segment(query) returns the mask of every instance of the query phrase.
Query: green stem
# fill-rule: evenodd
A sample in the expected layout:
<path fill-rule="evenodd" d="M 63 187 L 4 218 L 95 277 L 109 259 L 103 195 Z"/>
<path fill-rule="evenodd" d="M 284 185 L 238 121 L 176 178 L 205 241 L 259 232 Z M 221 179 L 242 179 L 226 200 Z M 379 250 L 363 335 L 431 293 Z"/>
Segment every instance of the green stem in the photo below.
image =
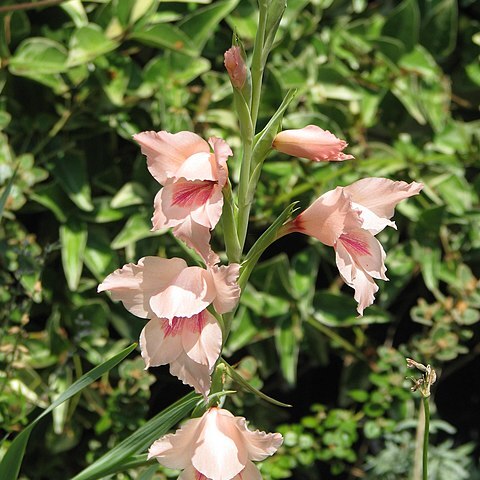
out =
<path fill-rule="evenodd" d="M 424 396 L 423 398 L 424 416 L 425 426 L 424 430 L 423 443 L 423 477 L 422 475 L 423 480 L 428 480 L 428 457 L 429 435 L 429 419 L 430 415 L 429 408 L 429 397 Z"/>
<path fill-rule="evenodd" d="M 257 31 L 252 59 L 251 71 L 252 75 L 252 98 L 251 113 L 252 123 L 255 131 L 258 115 L 260 100 L 264 68 L 263 53 L 265 38 L 267 15 L 267 9 L 265 5 L 260 4 L 259 13 L 259 23 Z"/>

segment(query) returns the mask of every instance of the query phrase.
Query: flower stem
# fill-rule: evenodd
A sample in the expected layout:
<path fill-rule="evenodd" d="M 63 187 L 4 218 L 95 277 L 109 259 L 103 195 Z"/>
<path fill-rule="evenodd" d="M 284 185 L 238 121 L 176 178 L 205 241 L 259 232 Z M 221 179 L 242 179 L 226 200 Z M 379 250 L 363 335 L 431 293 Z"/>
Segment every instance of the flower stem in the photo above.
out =
<path fill-rule="evenodd" d="M 422 398 L 423 402 L 424 412 L 424 420 L 425 424 L 423 440 L 423 477 L 422 475 L 423 480 L 428 480 L 428 457 L 429 435 L 429 419 L 430 415 L 429 408 L 429 397 L 423 396 Z"/>

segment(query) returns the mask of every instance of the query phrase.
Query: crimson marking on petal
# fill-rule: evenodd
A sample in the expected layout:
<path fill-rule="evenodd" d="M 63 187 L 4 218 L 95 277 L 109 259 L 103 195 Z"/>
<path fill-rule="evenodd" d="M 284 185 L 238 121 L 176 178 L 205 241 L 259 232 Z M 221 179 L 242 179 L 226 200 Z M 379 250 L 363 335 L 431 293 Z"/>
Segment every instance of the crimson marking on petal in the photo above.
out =
<path fill-rule="evenodd" d="M 175 184 L 173 188 L 172 201 L 172 205 L 177 205 L 181 207 L 190 207 L 194 205 L 200 205 L 205 204 L 212 195 L 213 189 L 217 182 L 209 180 L 197 181 L 193 182 L 187 181 Z"/>
<path fill-rule="evenodd" d="M 360 255 L 371 255 L 368 245 L 368 243 L 364 241 L 357 237 L 353 237 L 346 234 L 342 234 L 339 238 L 347 249 L 348 250 L 352 249 L 356 253 Z"/>
<path fill-rule="evenodd" d="M 185 318 L 186 317 L 173 317 L 173 318 L 170 323 L 168 320 L 164 320 L 162 327 L 164 331 L 165 337 L 172 336 L 172 337 L 178 335 L 181 331 L 183 327 L 183 322 Z"/>
<path fill-rule="evenodd" d="M 165 320 L 162 326 L 164 331 L 165 337 L 178 335 L 184 329 L 182 328 L 187 328 L 194 333 L 200 333 L 203 329 L 207 321 L 207 318 L 204 310 L 198 314 L 194 315 L 191 317 L 174 317 L 171 322 Z"/>
<path fill-rule="evenodd" d="M 201 473 L 197 470 L 195 470 L 195 480 L 208 480 L 206 476 Z"/>

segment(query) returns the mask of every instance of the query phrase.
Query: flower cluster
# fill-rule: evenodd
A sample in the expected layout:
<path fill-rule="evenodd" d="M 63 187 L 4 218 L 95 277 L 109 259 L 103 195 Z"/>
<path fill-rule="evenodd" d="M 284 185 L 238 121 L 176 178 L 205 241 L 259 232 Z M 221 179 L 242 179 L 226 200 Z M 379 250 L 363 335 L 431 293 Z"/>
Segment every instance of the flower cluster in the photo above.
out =
<path fill-rule="evenodd" d="M 181 480 L 257 480 L 262 477 L 252 461 L 263 460 L 278 449 L 283 440 L 281 435 L 249 430 L 244 419 L 207 402 L 212 384 L 211 378 L 230 327 L 218 322 L 222 315 L 234 310 L 241 293 L 238 283 L 240 264 L 219 265 L 221 259 L 211 248 L 211 233 L 222 216 L 225 188 L 229 189 L 227 159 L 234 154 L 224 140 L 214 137 L 206 141 L 194 133 L 185 131 L 177 133 L 147 131 L 133 135 L 147 159 L 147 168 L 161 187 L 154 200 L 152 230 L 171 228 L 174 235 L 199 254 L 204 266 L 188 266 L 184 259 L 147 256 L 112 273 L 98 286 L 98 291 L 108 291 L 134 315 L 148 320 L 140 335 L 140 349 L 147 368 L 167 364 L 172 374 L 204 396 L 206 410 L 202 417 L 188 420 L 176 433 L 163 436 L 150 447 L 149 455 L 168 467 L 182 469 Z M 387 226 L 397 228 L 391 219 L 398 202 L 421 192 L 423 185 L 415 182 L 409 184 L 384 178 L 366 178 L 344 187 L 338 187 L 321 195 L 309 208 L 277 230 L 277 237 L 293 232 L 304 233 L 335 249 L 336 263 L 344 282 L 354 289 L 360 315 L 371 304 L 378 289 L 375 279 L 386 280 L 385 252 L 375 236 Z M 310 125 L 301 129 L 274 131 L 273 142 L 262 158 L 255 160 L 260 167 L 270 149 L 318 162 L 351 160 L 353 156 L 343 152 L 348 143 L 317 126 Z M 245 194 L 237 207 L 244 210 L 233 214 L 223 225 L 225 240 L 235 238 L 235 261 L 241 256 L 250 205 L 249 196 L 257 184 L 251 168 L 252 157 L 247 155 L 242 166 L 238 196 Z M 225 63 L 232 85 L 245 102 L 252 81 L 242 48 L 235 46 L 225 53 Z"/>

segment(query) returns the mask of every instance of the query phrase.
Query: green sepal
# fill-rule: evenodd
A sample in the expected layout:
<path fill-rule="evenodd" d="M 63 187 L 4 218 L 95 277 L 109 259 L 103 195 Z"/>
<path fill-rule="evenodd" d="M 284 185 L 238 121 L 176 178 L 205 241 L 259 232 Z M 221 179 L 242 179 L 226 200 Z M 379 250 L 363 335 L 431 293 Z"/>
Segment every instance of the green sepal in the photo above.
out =
<path fill-rule="evenodd" d="M 272 149 L 272 144 L 280 128 L 284 113 L 293 99 L 296 95 L 297 91 L 296 89 L 290 89 L 287 93 L 282 102 L 282 103 L 263 130 L 256 135 L 254 141 L 254 147 L 252 157 L 254 168 L 259 164 L 263 162 L 267 155 Z"/>
<path fill-rule="evenodd" d="M 271 0 L 268 6 L 268 10 L 266 22 L 265 34 L 264 47 L 262 53 L 262 62 L 265 64 L 268 56 L 272 48 L 277 31 L 286 8 L 287 4 L 286 0 Z"/>
<path fill-rule="evenodd" d="M 237 373 L 233 367 L 231 367 L 222 357 L 222 361 L 226 367 L 226 373 L 237 383 L 243 387 L 247 390 L 266 401 L 275 405 L 283 407 L 288 408 L 292 407 L 292 405 L 286 404 L 272 398 L 255 388 L 246 381 L 241 375 Z"/>
<path fill-rule="evenodd" d="M 223 189 L 224 205 L 221 219 L 222 220 L 224 240 L 227 256 L 229 262 L 239 262 L 241 258 L 242 250 L 239 242 L 237 228 L 237 208 L 234 202 L 231 185 L 229 179 Z"/>

